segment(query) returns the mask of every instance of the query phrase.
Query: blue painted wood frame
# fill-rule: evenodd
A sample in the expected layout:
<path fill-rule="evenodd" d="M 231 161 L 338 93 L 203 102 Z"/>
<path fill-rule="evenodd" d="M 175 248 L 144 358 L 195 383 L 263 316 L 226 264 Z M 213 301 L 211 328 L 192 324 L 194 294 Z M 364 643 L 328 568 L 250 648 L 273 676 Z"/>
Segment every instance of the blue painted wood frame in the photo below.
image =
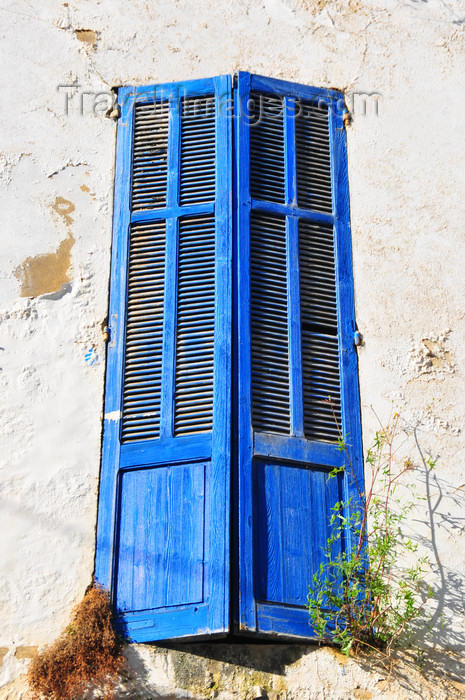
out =
<path fill-rule="evenodd" d="M 110 308 L 111 339 L 108 348 L 104 430 L 95 577 L 113 592 L 118 575 L 117 552 L 120 541 L 127 536 L 128 507 L 121 497 L 137 491 L 137 473 L 143 474 L 141 483 L 157 482 L 148 475 L 178 466 L 177 484 L 192 470 L 204 479 L 203 490 L 191 493 L 195 503 L 203 499 L 204 519 L 210 525 L 205 533 L 203 563 L 206 574 L 199 600 L 189 605 L 184 601 L 155 609 L 126 610 L 120 619 L 133 642 L 226 633 L 229 623 L 229 540 L 231 440 L 231 296 L 232 172 L 231 85 L 228 77 L 174 84 L 122 89 L 118 92 L 122 113 L 118 127 Z M 268 553 L 263 543 L 263 526 L 256 514 L 264 511 L 264 490 L 273 497 L 275 510 L 293 505 L 279 501 L 281 491 L 298 483 L 309 490 L 310 496 L 299 501 L 302 511 L 310 505 L 322 523 L 331 500 L 357 493 L 350 469 L 325 489 L 325 475 L 331 468 L 345 466 L 345 457 L 334 444 L 305 439 L 303 434 L 298 239 L 298 219 L 334 225 L 342 404 L 342 431 L 346 438 L 357 483 L 363 483 L 363 474 L 356 352 L 353 344 L 354 322 L 346 143 L 343 122 L 343 95 L 334 91 L 317 89 L 240 73 L 234 100 L 236 149 L 234 154 L 236 261 L 234 305 L 237 326 L 236 361 L 232 383 L 237 407 L 233 511 L 237 557 L 234 581 L 236 630 L 312 639 L 306 608 L 285 601 L 267 600 L 262 593 L 268 582 L 259 573 Z M 120 444 L 129 223 L 167 220 L 167 246 L 165 316 L 165 345 L 160 439 Z M 178 217 L 214 213 L 216 225 L 215 275 L 216 282 L 213 433 L 173 438 L 174 348 Z M 251 419 L 250 275 L 250 216 L 253 209 L 286 217 L 287 272 L 290 342 L 291 435 L 254 434 Z M 214 94 L 218 103 L 215 204 L 179 205 L 179 106 L 181 97 Z M 165 100 L 170 102 L 171 136 L 167 207 L 149 211 L 130 211 L 131 168 L 134 104 Z M 246 104 L 251 89 L 285 97 L 286 203 L 282 204 L 252 200 L 249 189 L 249 129 Z M 291 111 L 296 99 L 325 104 L 329 110 L 333 214 L 310 211 L 297 205 L 295 172 L 291 171 L 295 156 L 295 122 Z M 310 539 L 302 555 L 311 568 L 318 564 L 317 540 Z M 274 528 L 266 546 L 281 546 L 288 533 Z M 317 496 L 310 494 L 313 483 Z M 138 513 L 139 525 L 145 514 Z M 125 570 L 120 565 L 120 580 Z"/>
<path fill-rule="evenodd" d="M 340 108 L 331 110 L 329 116 L 331 151 L 331 170 L 333 197 L 335 254 L 337 278 L 339 340 L 340 356 L 342 419 L 342 431 L 351 463 L 351 468 L 346 470 L 343 482 L 343 496 L 345 503 L 352 499 L 355 507 L 360 507 L 358 489 L 364 490 L 364 477 L 360 399 L 358 377 L 358 359 L 354 341 L 356 326 L 354 307 L 354 294 L 348 176 L 347 143 L 342 112 Z M 346 534 L 348 550 L 352 549 L 351 532 L 348 528 Z M 342 101 L 338 99 L 339 107 Z"/>
<path fill-rule="evenodd" d="M 95 570 L 96 579 L 124 603 L 131 598 L 139 602 L 133 610 L 128 602 L 120 615 L 120 622 L 130 640 L 138 642 L 226 633 L 229 628 L 229 554 L 231 396 L 230 392 L 231 350 L 232 180 L 232 124 L 224 104 L 232 100 L 230 76 L 156 86 L 120 89 L 118 99 L 121 109 L 121 118 L 118 123 L 109 320 L 110 324 L 105 395 L 105 408 Z M 177 242 L 179 217 L 213 212 L 215 220 L 215 322 L 213 404 L 213 428 L 210 434 L 173 437 L 173 423 Z M 155 221 L 166 218 L 164 333 L 160 438 L 122 444 L 120 440 L 122 410 L 129 231 L 130 223 Z M 179 109 L 181 97 L 214 95 L 216 102 L 216 151 L 215 155 L 216 195 L 214 204 L 179 206 Z M 130 212 L 134 110 L 135 104 L 163 101 L 170 103 L 170 128 L 168 164 L 167 206 L 161 210 Z M 136 528 L 143 542 L 151 541 L 151 528 L 146 527 L 148 513 L 155 532 L 163 533 L 163 523 L 159 523 L 157 511 L 164 509 L 180 508 L 175 535 L 180 543 L 190 527 L 196 548 L 191 561 L 199 583 L 184 580 L 184 588 L 191 590 L 190 603 L 180 583 L 183 573 L 178 571 L 175 586 L 168 580 L 160 581 L 161 593 L 130 590 L 126 572 L 136 577 L 135 561 L 144 563 L 144 586 L 150 575 L 150 562 L 147 555 L 135 550 L 131 538 Z M 176 569 L 176 560 L 167 552 L 167 570 Z M 124 549 L 128 544 L 132 552 L 129 563 Z M 205 524 L 204 532 L 197 532 L 200 519 Z M 170 511 L 171 522 L 175 522 L 176 514 Z"/>
<path fill-rule="evenodd" d="M 254 583 L 253 570 L 252 479 L 250 474 L 253 451 L 251 376 L 251 336 L 250 313 L 251 308 L 250 287 L 250 227 L 251 203 L 249 169 L 250 135 L 247 106 L 251 88 L 251 75 L 240 71 L 238 75 L 235 96 L 235 106 L 236 196 L 236 215 L 237 297 L 237 359 L 238 367 L 236 408 L 237 412 L 238 438 L 237 447 L 237 468 L 235 474 L 237 500 L 237 558 L 235 569 L 238 601 L 235 608 L 236 615 L 235 624 L 236 631 L 248 630 L 252 632 L 256 630 L 256 614 L 253 590 Z"/>
<path fill-rule="evenodd" d="M 239 594 L 235 622 L 236 631 L 290 637 L 315 638 L 305 606 L 306 590 L 301 594 L 293 590 L 293 580 L 285 580 L 284 562 L 269 564 L 269 557 L 279 558 L 285 551 L 292 560 L 292 549 L 299 534 L 301 557 L 309 568 L 307 585 L 324 557 L 321 548 L 326 542 L 330 506 L 337 500 L 357 495 L 357 489 L 345 455 L 333 444 L 305 439 L 303 432 L 302 367 L 300 344 L 300 317 L 298 239 L 298 219 L 334 226 L 338 319 L 339 363 L 342 394 L 342 432 L 346 438 L 354 474 L 359 485 L 363 484 L 361 433 L 356 351 L 353 340 L 355 330 L 347 168 L 346 137 L 342 116 L 344 109 L 343 95 L 333 90 L 316 89 L 241 72 L 238 76 L 236 94 L 235 158 L 236 220 L 238 363 L 237 395 L 238 451 L 237 459 L 238 527 L 236 578 Z M 252 425 L 250 296 L 250 219 L 251 209 L 286 216 L 288 263 L 288 313 L 290 333 L 290 353 L 291 432 L 289 436 L 254 433 Z M 285 205 L 251 199 L 249 184 L 250 147 L 248 101 L 251 90 L 283 96 L 285 107 L 284 124 L 286 176 L 286 198 Z M 328 107 L 333 205 L 331 214 L 325 214 L 298 207 L 295 176 L 295 126 L 289 107 L 296 99 Z M 287 531 L 284 513 L 293 511 L 293 496 L 287 492 L 296 488 L 297 506 L 315 520 L 307 533 L 307 524 L 297 512 L 294 519 L 300 522 L 301 531 L 295 533 Z M 328 479 L 327 474 L 333 467 L 345 467 L 345 471 L 336 479 Z M 280 581 L 269 581 L 263 571 L 267 566 Z M 299 489 L 307 489 L 306 496 L 301 499 Z M 272 523 L 273 514 L 283 522 Z"/>

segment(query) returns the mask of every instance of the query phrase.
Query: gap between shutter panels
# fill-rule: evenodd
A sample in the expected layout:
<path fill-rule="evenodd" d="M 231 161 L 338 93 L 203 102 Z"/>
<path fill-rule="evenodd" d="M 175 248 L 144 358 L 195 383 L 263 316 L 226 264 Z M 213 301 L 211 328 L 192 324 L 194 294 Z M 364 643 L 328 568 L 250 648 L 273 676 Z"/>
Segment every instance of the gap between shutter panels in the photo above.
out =
<path fill-rule="evenodd" d="M 213 395 L 214 320 L 215 312 L 215 220 L 213 214 L 191 218 L 180 218 L 179 223 L 179 239 L 177 301 L 176 363 L 175 384 L 175 415 L 174 422 L 175 436 L 211 431 L 212 427 Z"/>
<path fill-rule="evenodd" d="M 256 431 L 290 434 L 290 403 L 289 380 L 287 287 L 285 218 L 267 215 L 260 212 L 251 212 L 251 256 L 250 265 L 251 287 L 251 332 L 252 354 L 252 409 L 253 426 Z"/>
<path fill-rule="evenodd" d="M 161 378 L 162 359 L 165 247 L 165 221 L 157 221 L 150 223 L 136 223 L 131 225 L 130 232 L 126 334 L 124 360 L 122 427 L 122 442 L 127 442 L 158 437 L 160 426 Z"/>

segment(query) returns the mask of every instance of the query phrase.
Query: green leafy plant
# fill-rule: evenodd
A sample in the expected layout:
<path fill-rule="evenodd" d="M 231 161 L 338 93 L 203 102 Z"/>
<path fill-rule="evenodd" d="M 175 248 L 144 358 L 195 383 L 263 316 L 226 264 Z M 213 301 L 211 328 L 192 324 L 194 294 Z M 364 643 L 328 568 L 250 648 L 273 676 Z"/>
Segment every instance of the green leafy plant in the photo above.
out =
<path fill-rule="evenodd" d="M 344 437 L 340 435 L 339 448 L 346 455 L 350 478 L 355 480 L 357 497 L 335 503 L 331 510 L 330 521 L 330 536 L 326 544 L 324 560 L 309 587 L 308 606 L 312 625 L 320 640 L 338 645 L 344 654 L 357 653 L 364 649 L 378 649 L 390 656 L 395 642 L 411 628 L 411 623 L 422 614 L 427 600 L 433 596 L 431 588 L 422 589 L 423 575 L 428 559 L 416 555 L 417 545 L 403 533 L 402 525 L 418 498 L 404 477 L 415 469 L 411 459 L 399 460 L 396 452 L 401 423 L 401 416 L 396 412 L 388 425 L 377 432 L 366 457 L 366 490 L 357 482 Z M 339 468 L 329 473 L 328 478 L 335 478 L 343 470 Z M 434 461 L 430 460 L 427 467 L 434 468 Z"/>

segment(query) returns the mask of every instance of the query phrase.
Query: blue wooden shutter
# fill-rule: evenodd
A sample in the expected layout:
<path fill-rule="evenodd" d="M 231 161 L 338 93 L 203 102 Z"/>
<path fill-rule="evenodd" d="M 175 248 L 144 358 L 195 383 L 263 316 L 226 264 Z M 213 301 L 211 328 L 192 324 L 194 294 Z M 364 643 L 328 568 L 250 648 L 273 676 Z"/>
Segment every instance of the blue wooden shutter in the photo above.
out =
<path fill-rule="evenodd" d="M 118 127 L 110 306 L 110 342 L 108 347 L 102 468 L 97 539 L 96 578 L 109 589 L 130 639 L 138 642 L 226 632 L 229 625 L 229 499 L 230 468 L 231 270 L 232 132 L 224 103 L 232 96 L 229 76 L 185 83 L 119 90 L 121 116 Z"/>
<path fill-rule="evenodd" d="M 324 556 L 331 506 L 357 493 L 345 454 L 338 449 L 338 426 L 347 441 L 354 471 L 362 484 L 361 439 L 356 354 L 353 341 L 355 328 L 353 298 L 345 132 L 340 108 L 342 95 L 328 90 L 318 90 L 239 72 L 236 96 L 237 226 L 238 419 L 238 581 L 237 626 L 239 630 L 308 638 L 314 637 L 305 605 L 309 585 Z M 327 479 L 330 469 L 347 466 L 338 478 Z"/>

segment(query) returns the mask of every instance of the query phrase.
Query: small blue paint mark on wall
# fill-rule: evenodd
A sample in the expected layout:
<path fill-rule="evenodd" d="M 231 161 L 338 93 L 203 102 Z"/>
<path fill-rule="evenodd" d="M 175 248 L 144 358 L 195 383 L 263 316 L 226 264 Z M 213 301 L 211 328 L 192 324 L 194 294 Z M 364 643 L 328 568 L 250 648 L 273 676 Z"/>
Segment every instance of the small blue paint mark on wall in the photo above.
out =
<path fill-rule="evenodd" d="M 98 354 L 95 348 L 93 347 L 86 352 L 84 358 L 87 364 L 92 365 L 98 363 Z"/>

